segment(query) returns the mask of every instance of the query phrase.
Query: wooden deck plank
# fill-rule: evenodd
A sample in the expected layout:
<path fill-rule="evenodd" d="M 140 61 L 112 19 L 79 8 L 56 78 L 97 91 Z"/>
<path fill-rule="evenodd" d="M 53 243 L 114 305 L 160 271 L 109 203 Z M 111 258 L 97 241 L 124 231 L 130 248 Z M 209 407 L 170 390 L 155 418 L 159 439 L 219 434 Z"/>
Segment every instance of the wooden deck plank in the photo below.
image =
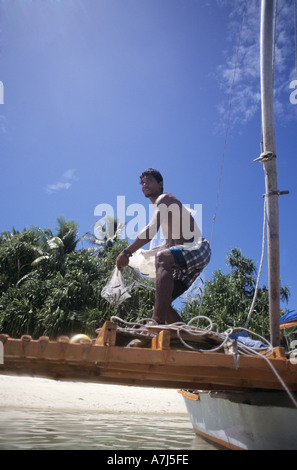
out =
<path fill-rule="evenodd" d="M 281 390 L 282 386 L 270 366 L 264 358 L 256 356 L 240 355 L 239 359 L 231 354 L 204 351 L 200 352 L 170 348 L 171 331 L 165 330 L 159 330 L 151 339 L 149 347 L 133 347 L 117 346 L 117 325 L 112 322 L 106 322 L 94 343 L 72 344 L 67 337 L 62 337 L 55 341 L 51 341 L 46 336 L 35 340 L 26 335 L 19 339 L 10 338 L 6 335 L 1 335 L 0 339 L 4 346 L 4 364 L 0 365 L 0 374 L 34 375 L 65 380 L 79 380 L 93 382 L 116 383 L 157 386 L 173 388 L 192 388 L 204 390 L 251 390 L 256 388 Z M 275 355 L 269 361 L 291 390 L 297 390 L 297 365 L 290 362 L 280 350 L 275 350 Z"/>

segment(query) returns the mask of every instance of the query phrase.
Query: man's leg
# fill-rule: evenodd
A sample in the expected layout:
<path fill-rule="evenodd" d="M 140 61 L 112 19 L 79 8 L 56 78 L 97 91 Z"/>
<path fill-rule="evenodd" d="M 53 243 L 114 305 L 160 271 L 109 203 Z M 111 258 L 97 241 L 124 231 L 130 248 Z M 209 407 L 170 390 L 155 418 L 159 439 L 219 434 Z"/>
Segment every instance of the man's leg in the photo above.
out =
<path fill-rule="evenodd" d="M 167 311 L 166 317 L 166 321 L 168 324 L 175 323 L 184 323 L 181 317 L 180 316 L 172 306 L 170 305 Z"/>
<path fill-rule="evenodd" d="M 182 320 L 176 311 L 171 307 L 173 287 L 174 285 L 172 270 L 175 263 L 175 259 L 170 250 L 164 250 L 156 255 L 156 288 L 155 309 L 152 317 L 157 323 L 161 324 L 170 323 L 181 322 Z"/>

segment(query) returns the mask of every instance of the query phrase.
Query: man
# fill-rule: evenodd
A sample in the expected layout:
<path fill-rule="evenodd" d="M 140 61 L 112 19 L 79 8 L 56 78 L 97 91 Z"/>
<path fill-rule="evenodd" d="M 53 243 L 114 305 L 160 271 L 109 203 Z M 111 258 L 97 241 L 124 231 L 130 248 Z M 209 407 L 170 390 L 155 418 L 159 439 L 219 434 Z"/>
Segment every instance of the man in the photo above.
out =
<path fill-rule="evenodd" d="M 210 260 L 211 252 L 208 241 L 203 239 L 194 219 L 188 210 L 184 208 L 180 201 L 170 193 L 163 193 L 163 178 L 157 170 L 149 169 L 140 174 L 140 182 L 144 196 L 150 199 L 155 208 L 153 215 L 149 223 L 138 235 L 128 248 L 122 251 L 117 258 L 117 268 L 121 269 L 129 264 L 129 257 L 139 249 L 152 240 L 161 227 L 165 240 L 160 247 L 155 259 L 156 271 L 156 294 L 154 310 L 152 318 L 153 322 L 159 324 L 182 322 L 181 318 L 171 305 L 172 301 L 184 293 L 196 279 Z"/>

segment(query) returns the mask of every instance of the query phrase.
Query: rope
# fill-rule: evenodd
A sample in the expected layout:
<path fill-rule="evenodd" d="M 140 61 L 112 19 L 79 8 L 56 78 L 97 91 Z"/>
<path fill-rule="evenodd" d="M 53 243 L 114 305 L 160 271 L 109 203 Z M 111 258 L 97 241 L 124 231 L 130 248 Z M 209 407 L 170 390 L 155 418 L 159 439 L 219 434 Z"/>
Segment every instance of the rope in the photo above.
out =
<path fill-rule="evenodd" d="M 213 348 L 206 351 L 210 352 L 215 352 L 219 350 L 223 347 L 233 354 L 237 369 L 239 366 L 239 355 L 254 355 L 265 360 L 269 365 L 275 375 L 297 409 L 297 402 L 269 359 L 269 358 L 273 353 L 274 349 L 271 343 L 261 336 L 245 328 L 231 328 L 222 333 L 213 332 L 214 325 L 211 320 L 211 319 L 205 316 L 198 316 L 191 319 L 187 324 L 179 322 L 168 325 L 162 325 L 162 330 L 170 329 L 169 330 L 175 329 L 179 340 L 189 349 L 201 353 L 206 353 L 205 349 L 198 349 L 187 343 L 182 337 L 182 332 L 187 332 L 188 335 L 197 336 L 206 335 L 211 332 L 212 332 L 216 335 L 217 339 L 221 339 L 221 343 Z M 259 338 L 262 342 L 267 344 L 267 348 L 253 348 L 231 338 L 231 336 L 236 330 L 241 331 L 245 331 Z M 120 322 L 129 327 L 132 327 L 132 332 L 137 333 L 140 327 L 141 335 L 151 335 L 149 328 L 145 328 L 144 321 L 148 321 L 155 323 L 157 327 L 159 325 L 151 319 L 142 319 L 135 322 L 128 322 L 116 316 L 112 316 L 111 321 Z M 208 321 L 209 325 L 205 328 L 198 328 L 198 326 L 193 326 L 193 322 L 201 320 L 202 319 Z"/>
<path fill-rule="evenodd" d="M 230 126 L 231 112 L 234 90 L 236 75 L 238 67 L 239 57 L 239 51 L 241 43 L 242 32 L 243 28 L 244 18 L 247 4 L 247 0 L 245 0 L 243 4 L 242 15 L 237 47 L 235 63 L 230 95 L 229 100 L 229 104 L 227 122 L 226 126 L 225 137 L 220 169 L 218 187 L 215 207 L 215 211 L 212 220 L 212 227 L 210 241 L 210 248 L 212 245 L 215 225 L 218 208 L 220 196 L 223 171 L 227 142 L 229 131 Z M 206 280 L 207 278 L 208 265 L 207 265 L 204 271 L 204 276 Z M 200 305 L 200 309 L 203 301 L 204 289 L 201 298 Z"/>
<path fill-rule="evenodd" d="M 259 286 L 260 279 L 262 270 L 265 252 L 265 247 L 266 227 L 266 198 L 264 198 L 264 209 L 263 226 L 262 245 L 262 249 L 260 265 L 256 283 L 255 291 L 254 294 L 253 299 L 244 327 L 247 328 L 254 309 L 254 307 L 257 297 Z"/>
<path fill-rule="evenodd" d="M 233 98 L 234 88 L 239 59 L 239 48 L 240 50 L 242 32 L 247 0 L 245 0 L 243 6 L 242 14 L 241 23 L 238 41 L 234 71 L 229 101 L 229 105 L 227 121 L 225 136 L 224 146 L 223 151 L 220 170 L 218 188 L 216 201 L 215 212 L 213 218 L 212 231 L 211 233 L 210 246 L 212 246 L 213 235 L 214 233 L 214 228 L 219 201 L 221 189 L 221 185 L 225 155 L 230 124 L 231 112 Z"/>

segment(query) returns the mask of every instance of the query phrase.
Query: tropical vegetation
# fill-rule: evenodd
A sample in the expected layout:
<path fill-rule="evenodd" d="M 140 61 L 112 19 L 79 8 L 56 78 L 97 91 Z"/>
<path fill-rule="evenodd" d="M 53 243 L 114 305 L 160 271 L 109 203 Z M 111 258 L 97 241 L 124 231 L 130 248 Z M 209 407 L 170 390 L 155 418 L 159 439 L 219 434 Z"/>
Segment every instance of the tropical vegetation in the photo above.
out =
<path fill-rule="evenodd" d="M 96 330 L 113 315 L 117 315 L 129 322 L 138 317 L 151 316 L 154 300 L 154 292 L 140 286 L 132 292 L 130 298 L 116 308 L 101 297 L 101 291 L 106 284 L 115 266 L 115 260 L 119 252 L 127 245 L 127 241 L 111 237 L 106 232 L 101 240 L 93 240 L 94 246 L 78 249 L 79 242 L 90 237 L 90 233 L 78 239 L 78 226 L 72 221 L 68 222 L 63 219 L 58 219 L 58 226 L 54 234 L 50 229 L 43 230 L 35 226 L 22 232 L 14 231 L 0 233 L 0 331 L 14 337 L 28 334 L 35 338 L 45 335 L 53 339 L 60 335 L 72 335 L 78 333 L 84 333 L 94 337 Z"/>
<path fill-rule="evenodd" d="M 227 254 L 226 263 L 229 269 L 228 274 L 223 274 L 221 270 L 216 270 L 212 275 L 211 279 L 206 283 L 205 288 L 202 293 L 198 292 L 187 300 L 183 310 L 183 316 L 186 322 L 195 316 L 206 316 L 215 324 L 218 331 L 224 331 L 228 328 L 246 328 L 269 340 L 269 309 L 268 288 L 264 285 L 257 290 L 256 300 L 252 309 L 248 323 L 246 324 L 252 304 L 255 292 L 257 280 L 257 273 L 255 261 L 244 256 L 238 248 L 234 248 Z M 290 295 L 288 286 L 281 287 L 281 301 L 287 303 Z"/>
<path fill-rule="evenodd" d="M 94 337 L 98 328 L 114 314 L 129 322 L 151 317 L 153 309 L 155 295 L 153 290 L 138 282 L 134 283 L 134 287 L 130 293 L 131 297 L 121 304 L 116 306 L 111 304 L 100 295 L 113 272 L 117 255 L 128 244 L 127 240 L 120 239 L 121 228 L 114 219 L 107 221 L 106 227 L 96 227 L 95 235 L 88 233 L 78 238 L 78 225 L 74 222 L 58 218 L 56 231 L 32 227 L 21 232 L 14 230 L 0 233 L 0 331 L 16 338 L 26 333 L 36 338 L 44 335 L 54 339 L 61 335 L 72 335 L 78 333 L 84 333 Z M 220 332 L 230 327 L 242 327 L 247 317 L 254 294 L 256 282 L 256 270 L 254 262 L 241 254 L 240 250 L 234 248 L 226 257 L 230 272 L 224 275 L 221 270 L 215 271 L 203 290 L 203 296 L 195 290 L 180 307 L 180 313 L 186 323 L 195 316 L 208 316 L 217 326 Z M 249 326 L 252 330 L 264 336 L 269 337 L 268 289 L 264 286 L 259 290 Z M 286 285 L 281 291 L 283 301 L 288 299 L 289 291 Z M 123 279 L 131 284 L 129 272 Z M 85 242 L 89 246 L 80 248 Z"/>

